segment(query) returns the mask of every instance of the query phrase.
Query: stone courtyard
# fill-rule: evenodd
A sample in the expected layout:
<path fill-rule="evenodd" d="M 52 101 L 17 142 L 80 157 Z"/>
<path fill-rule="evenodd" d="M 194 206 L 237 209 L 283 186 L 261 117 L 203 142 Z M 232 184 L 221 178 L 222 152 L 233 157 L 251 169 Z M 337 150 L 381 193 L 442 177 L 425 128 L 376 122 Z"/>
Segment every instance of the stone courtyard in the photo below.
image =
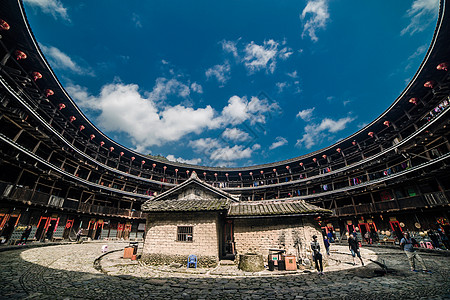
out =
<path fill-rule="evenodd" d="M 439 252 L 420 253 L 432 274 L 411 272 L 405 255 L 401 250 L 377 247 L 363 248 L 361 252 L 366 266 L 357 263 L 354 267 L 346 246 L 332 245 L 329 266 L 325 268 L 325 275 L 319 275 L 312 269 L 293 271 L 265 271 L 254 273 L 244 273 L 231 264 L 222 264 L 214 268 L 206 269 L 188 269 L 180 265 L 153 267 L 140 262 L 121 258 L 122 250 L 129 243 L 121 242 L 91 242 L 80 244 L 56 245 L 41 247 L 14 248 L 0 253 L 0 299 L 7 299 L 384 299 L 450 299 L 450 257 Z M 103 244 L 108 244 L 110 251 L 103 255 L 101 249 Z M 387 266 L 388 274 L 383 274 L 383 263 Z"/>

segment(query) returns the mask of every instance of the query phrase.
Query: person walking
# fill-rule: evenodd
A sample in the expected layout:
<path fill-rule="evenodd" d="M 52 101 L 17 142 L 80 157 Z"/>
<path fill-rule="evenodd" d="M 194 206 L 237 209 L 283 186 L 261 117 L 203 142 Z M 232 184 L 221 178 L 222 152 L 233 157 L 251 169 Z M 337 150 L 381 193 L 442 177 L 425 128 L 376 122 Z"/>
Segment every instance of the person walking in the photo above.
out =
<path fill-rule="evenodd" d="M 28 225 L 22 234 L 20 241 L 19 240 L 19 245 L 25 245 L 30 234 L 32 230 L 32 226 L 30 225 Z"/>
<path fill-rule="evenodd" d="M 82 233 L 83 230 L 80 228 L 76 235 L 76 242 L 78 242 L 80 240 Z"/>
<path fill-rule="evenodd" d="M 404 250 L 407 257 L 410 265 L 411 271 L 418 272 L 415 268 L 415 261 L 417 260 L 421 266 L 424 273 L 431 273 L 426 267 L 423 260 L 419 255 L 419 254 L 415 252 L 414 245 L 415 241 L 410 235 L 408 232 L 404 232 L 404 237 L 400 240 L 400 245 L 403 249 Z"/>
<path fill-rule="evenodd" d="M 325 245 L 327 255 L 330 255 L 330 243 L 327 237 L 325 235 L 324 240 L 324 247 Z"/>
<path fill-rule="evenodd" d="M 319 275 L 323 275 L 324 274 L 323 272 L 322 255 L 320 252 L 320 246 L 317 240 L 317 236 L 315 235 L 312 236 L 313 240 L 311 243 L 311 248 L 313 252 L 313 259 L 315 263 L 315 265 Z"/>
<path fill-rule="evenodd" d="M 350 235 L 348 241 L 349 245 L 349 249 L 351 252 L 353 259 L 353 265 L 355 265 L 355 256 L 357 255 L 361 262 L 362 266 L 364 266 L 364 263 L 361 256 L 358 242 L 354 235 Z"/>

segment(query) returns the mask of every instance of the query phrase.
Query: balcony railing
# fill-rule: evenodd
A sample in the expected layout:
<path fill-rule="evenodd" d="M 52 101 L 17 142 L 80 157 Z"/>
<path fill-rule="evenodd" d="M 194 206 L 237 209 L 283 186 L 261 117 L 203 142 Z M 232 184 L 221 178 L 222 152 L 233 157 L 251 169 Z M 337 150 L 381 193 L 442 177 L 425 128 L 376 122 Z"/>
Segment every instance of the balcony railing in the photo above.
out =
<path fill-rule="evenodd" d="M 333 209 L 333 216 L 355 215 L 355 210 L 357 214 L 368 214 L 378 212 L 383 212 L 391 210 L 397 210 L 419 208 L 429 206 L 449 205 L 450 201 L 444 192 L 436 192 L 432 193 L 428 193 L 423 195 L 407 197 L 401 198 L 397 200 L 391 200 L 379 202 L 340 207 Z"/>
<path fill-rule="evenodd" d="M 113 207 L 94 205 L 86 203 L 82 203 L 80 204 L 78 200 L 68 198 L 66 199 L 38 191 L 34 191 L 28 188 L 22 187 L 16 187 L 11 194 L 10 198 L 16 200 L 25 201 L 29 201 L 33 203 L 49 206 L 60 207 L 77 210 L 86 213 L 102 214 L 103 215 L 120 216 L 136 218 L 145 218 L 146 214 L 139 211 L 135 211 L 128 209 Z"/>

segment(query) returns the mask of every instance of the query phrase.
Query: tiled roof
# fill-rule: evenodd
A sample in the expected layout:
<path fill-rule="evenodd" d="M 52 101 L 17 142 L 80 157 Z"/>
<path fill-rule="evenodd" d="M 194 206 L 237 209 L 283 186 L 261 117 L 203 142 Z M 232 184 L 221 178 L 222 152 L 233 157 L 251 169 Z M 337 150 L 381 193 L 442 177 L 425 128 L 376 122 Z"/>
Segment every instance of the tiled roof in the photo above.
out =
<path fill-rule="evenodd" d="M 149 212 L 176 212 L 199 211 L 211 211 L 226 210 L 229 208 L 231 200 L 227 199 L 188 199 L 184 199 L 180 200 L 165 200 L 155 201 L 149 200 L 145 202 L 142 206 L 142 211 Z"/>
<path fill-rule="evenodd" d="M 269 201 L 247 202 L 233 203 L 230 208 L 228 215 L 230 217 L 259 216 L 274 216 L 291 215 L 314 214 L 331 214 L 331 211 L 308 203 L 302 200 L 298 200 L 296 201 Z"/>

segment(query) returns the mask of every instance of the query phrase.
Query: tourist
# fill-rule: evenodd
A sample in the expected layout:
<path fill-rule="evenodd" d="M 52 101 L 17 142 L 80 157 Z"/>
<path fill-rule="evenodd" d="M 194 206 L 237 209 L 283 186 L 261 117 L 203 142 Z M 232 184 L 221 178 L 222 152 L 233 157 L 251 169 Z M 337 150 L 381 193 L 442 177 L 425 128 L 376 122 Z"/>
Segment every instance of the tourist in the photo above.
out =
<path fill-rule="evenodd" d="M 364 266 L 364 264 L 361 256 L 358 242 L 354 235 L 350 235 L 348 241 L 349 245 L 349 249 L 351 252 L 353 259 L 353 265 L 355 265 L 355 256 L 357 255 L 361 262 L 362 266 Z"/>
<path fill-rule="evenodd" d="M 82 229 L 80 228 L 76 235 L 76 241 L 77 243 L 80 239 L 82 234 Z"/>
<path fill-rule="evenodd" d="M 333 232 L 330 230 L 327 234 L 328 239 L 330 243 L 333 243 L 334 241 Z"/>
<path fill-rule="evenodd" d="M 450 244 L 449 239 L 440 227 L 438 230 L 438 233 L 440 237 L 442 242 L 447 250 L 450 250 Z"/>
<path fill-rule="evenodd" d="M 437 249 L 441 248 L 440 247 L 439 239 L 438 237 L 433 230 L 429 230 L 428 233 L 428 235 L 432 242 L 433 247 Z"/>
<path fill-rule="evenodd" d="M 365 240 L 367 244 L 371 244 L 370 237 L 370 235 L 368 231 L 366 231 L 366 233 L 364 235 Z"/>
<path fill-rule="evenodd" d="M 32 226 L 30 225 L 28 225 L 22 234 L 20 241 L 19 240 L 19 245 L 25 245 L 30 234 L 32 230 Z"/>
<path fill-rule="evenodd" d="M 315 263 L 315 265 L 319 275 L 323 275 L 322 255 L 320 252 L 320 246 L 317 240 L 317 236 L 315 235 L 312 236 L 313 240 L 311 243 L 311 248 L 313 252 L 313 259 Z"/>
<path fill-rule="evenodd" d="M 422 258 L 415 251 L 414 247 L 414 243 L 417 243 L 410 235 L 408 232 L 404 232 L 404 237 L 400 240 L 400 245 L 403 249 L 404 250 L 407 257 L 410 265 L 411 271 L 417 272 L 415 268 L 415 260 L 416 260 L 421 264 L 422 270 L 425 273 L 430 273 L 432 272 L 428 271 L 426 267 Z"/>
<path fill-rule="evenodd" d="M 324 239 L 324 243 L 326 250 L 327 255 L 330 255 L 330 243 L 327 237 L 325 235 Z"/>

